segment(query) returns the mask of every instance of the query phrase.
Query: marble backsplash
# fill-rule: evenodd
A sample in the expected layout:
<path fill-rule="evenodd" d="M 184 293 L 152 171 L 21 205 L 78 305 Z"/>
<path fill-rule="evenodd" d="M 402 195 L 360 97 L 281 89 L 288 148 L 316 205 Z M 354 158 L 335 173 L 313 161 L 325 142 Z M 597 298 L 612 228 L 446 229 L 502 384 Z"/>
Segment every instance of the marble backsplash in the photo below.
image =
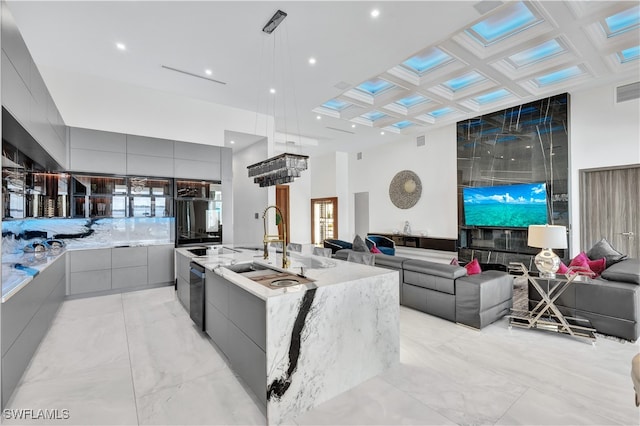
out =
<path fill-rule="evenodd" d="M 93 219 L 33 219 L 2 221 L 2 253 L 6 254 L 19 252 L 29 243 L 36 242 L 49 238 L 64 240 L 67 249 L 78 249 L 105 248 L 126 245 L 142 245 L 169 244 L 175 242 L 175 219 L 171 217 L 145 218 L 115 218 Z"/>

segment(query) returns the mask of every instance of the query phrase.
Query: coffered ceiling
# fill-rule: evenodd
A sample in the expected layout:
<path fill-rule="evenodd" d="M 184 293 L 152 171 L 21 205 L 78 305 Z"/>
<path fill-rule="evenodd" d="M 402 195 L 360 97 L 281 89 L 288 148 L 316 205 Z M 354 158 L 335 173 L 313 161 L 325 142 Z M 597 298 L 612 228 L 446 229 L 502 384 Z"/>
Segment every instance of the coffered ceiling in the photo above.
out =
<path fill-rule="evenodd" d="M 355 2 L 135 1 L 104 2 L 96 1 L 7 1 L 18 26 L 55 99 L 60 90 L 47 76 L 54 72 L 72 79 L 78 74 L 156 89 L 182 96 L 275 115 L 277 131 L 302 134 L 309 143 L 303 150 L 309 154 L 340 150 L 357 151 L 406 136 L 422 135 L 432 129 L 464 119 L 554 94 L 614 83 L 624 84 L 639 81 L 640 9 L 639 2 L 589 1 L 484 1 L 359 1 Z M 260 30 L 278 8 L 289 14 L 271 36 Z M 126 44 L 125 52 L 117 49 L 116 43 Z"/>

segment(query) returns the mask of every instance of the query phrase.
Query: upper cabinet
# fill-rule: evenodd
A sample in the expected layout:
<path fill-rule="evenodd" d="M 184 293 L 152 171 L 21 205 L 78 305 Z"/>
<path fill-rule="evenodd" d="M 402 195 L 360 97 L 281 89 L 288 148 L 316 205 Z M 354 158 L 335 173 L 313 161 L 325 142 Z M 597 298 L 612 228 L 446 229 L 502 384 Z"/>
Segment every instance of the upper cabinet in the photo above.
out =
<path fill-rule="evenodd" d="M 77 128 L 70 128 L 70 170 L 75 171 L 112 174 L 169 177 L 221 181 L 223 168 L 230 175 L 232 161 L 230 153 L 226 153 L 222 159 L 221 151 L 229 148 L 156 138 Z M 224 158 L 225 165 L 221 165 Z"/>

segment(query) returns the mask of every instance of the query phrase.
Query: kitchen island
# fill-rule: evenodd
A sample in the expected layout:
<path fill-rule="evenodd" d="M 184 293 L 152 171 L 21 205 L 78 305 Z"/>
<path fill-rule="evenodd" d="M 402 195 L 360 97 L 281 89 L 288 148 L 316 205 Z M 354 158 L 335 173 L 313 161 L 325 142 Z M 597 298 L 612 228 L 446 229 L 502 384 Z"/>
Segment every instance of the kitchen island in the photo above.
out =
<path fill-rule="evenodd" d="M 262 251 L 244 250 L 192 257 L 193 261 L 206 268 L 205 293 L 205 330 L 227 358 L 232 367 L 254 392 L 265 410 L 269 424 L 278 424 L 289 421 L 321 403 L 381 373 L 399 362 L 399 325 L 398 274 L 394 271 L 314 256 L 294 255 L 288 268 L 281 268 L 281 254 L 271 250 L 269 259 L 263 259 Z M 277 288 L 251 278 L 252 274 L 233 271 L 248 271 L 251 266 L 273 272 L 287 273 L 291 276 L 304 275 L 303 284 Z"/>

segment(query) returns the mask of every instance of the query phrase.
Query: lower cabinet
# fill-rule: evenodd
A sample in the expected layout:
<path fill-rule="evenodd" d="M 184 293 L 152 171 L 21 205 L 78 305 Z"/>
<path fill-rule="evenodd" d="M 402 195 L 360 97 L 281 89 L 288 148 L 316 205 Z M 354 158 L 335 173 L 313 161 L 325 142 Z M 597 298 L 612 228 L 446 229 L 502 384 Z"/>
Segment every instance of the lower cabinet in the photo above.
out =
<path fill-rule="evenodd" d="M 266 390 L 267 386 L 266 361 L 266 305 L 265 301 L 255 296 L 211 271 L 207 270 L 205 282 L 205 297 L 206 301 L 205 316 L 205 328 L 207 333 L 223 353 L 227 356 L 233 369 L 245 382 L 252 390 L 261 402 L 266 406 Z"/>
<path fill-rule="evenodd" d="M 165 283 L 168 284 L 173 283 L 174 279 L 173 255 L 174 247 L 171 243 L 166 245 L 131 247 L 120 247 L 105 249 L 76 250 L 68 252 L 69 258 L 69 294 L 73 295 L 136 288 Z"/>
<path fill-rule="evenodd" d="M 65 284 L 66 280 L 65 271 L 65 253 L 56 260 L 21 289 L 2 304 L 1 319 L 2 379 L 2 406 L 4 407 L 29 363 L 34 353 L 47 331 L 59 307 L 65 296 Z"/>
<path fill-rule="evenodd" d="M 191 257 L 183 255 L 176 251 L 175 256 L 177 287 L 177 295 L 178 299 L 188 313 L 190 310 L 190 289 L 189 285 L 190 279 L 190 265 Z"/>

